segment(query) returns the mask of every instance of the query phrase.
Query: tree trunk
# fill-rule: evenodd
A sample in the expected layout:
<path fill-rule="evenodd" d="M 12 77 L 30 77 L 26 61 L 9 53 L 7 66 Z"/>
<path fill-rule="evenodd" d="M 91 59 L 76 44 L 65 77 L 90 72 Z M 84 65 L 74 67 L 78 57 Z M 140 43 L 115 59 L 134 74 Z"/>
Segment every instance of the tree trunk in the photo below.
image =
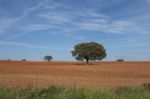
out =
<path fill-rule="evenodd" d="M 86 62 L 88 65 L 89 61 L 89 58 L 86 58 Z"/>

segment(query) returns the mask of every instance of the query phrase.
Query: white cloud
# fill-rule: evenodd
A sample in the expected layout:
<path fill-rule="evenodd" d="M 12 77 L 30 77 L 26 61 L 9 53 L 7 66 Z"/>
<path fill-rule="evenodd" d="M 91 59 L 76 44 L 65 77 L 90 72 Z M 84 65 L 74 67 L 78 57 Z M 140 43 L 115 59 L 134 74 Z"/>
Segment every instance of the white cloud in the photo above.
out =
<path fill-rule="evenodd" d="M 50 28 L 51 27 L 47 24 L 29 24 L 31 25 L 27 26 L 26 32 L 34 31 L 41 30 L 45 30 Z"/>
<path fill-rule="evenodd" d="M 1 19 L 0 22 L 0 31 L 4 33 L 5 33 L 6 30 L 12 25 L 14 25 L 12 24 L 19 20 L 18 18 L 12 18 L 6 19 L 8 18 L 4 19 Z"/>
<path fill-rule="evenodd" d="M 30 8 L 25 8 L 23 14 L 19 17 L 10 18 L 0 19 L 0 31 L 6 32 L 5 31 L 8 29 L 10 29 L 8 28 L 14 25 L 18 22 L 22 20 L 26 17 L 32 12 L 46 4 L 46 3 L 44 0 L 42 3 L 42 0 L 39 4 Z"/>
<path fill-rule="evenodd" d="M 10 45 L 14 46 L 27 47 L 32 48 L 45 49 L 58 50 L 70 50 L 70 48 L 63 48 L 51 47 L 38 45 L 31 44 L 18 42 L 4 41 L 0 41 L 0 45 Z"/>
<path fill-rule="evenodd" d="M 41 11 L 33 15 L 36 17 L 38 16 L 39 20 L 44 21 L 41 23 L 35 22 L 34 24 L 32 20 L 28 23 L 23 25 L 24 26 L 18 26 L 18 27 L 23 30 L 19 33 L 13 34 L 15 35 L 9 38 L 11 39 L 17 38 L 25 34 L 32 33 L 30 32 L 41 30 L 50 30 L 56 27 L 57 31 L 50 31 L 53 33 L 57 33 L 55 34 L 62 33 L 63 36 L 69 37 L 69 35 L 73 35 L 70 33 L 74 33 L 77 31 L 81 29 L 84 30 L 97 31 L 110 33 L 121 34 L 131 32 L 144 33 L 148 33 L 148 29 L 146 29 L 137 25 L 136 22 L 132 21 L 116 20 L 112 20 L 111 17 L 99 12 L 95 12 L 97 11 L 86 9 L 88 10 L 82 10 L 78 8 L 74 8 L 70 6 L 69 7 L 58 3 L 53 3 L 55 2 L 47 3 L 50 2 L 46 0 L 31 8 L 26 8 L 23 15 L 20 17 L 16 19 L 10 19 L 10 21 L 1 22 L 5 24 L 1 26 L 3 29 L 0 29 L 0 31 L 4 32 L 5 29 L 2 27 L 8 28 L 8 25 L 14 25 L 14 22 L 19 21 L 26 17 L 32 12 L 36 11 L 39 7 Z M 75 37 L 74 35 L 74 38 L 78 38 L 77 36 Z"/>
<path fill-rule="evenodd" d="M 104 27 L 104 25 L 96 23 L 90 23 L 86 22 L 88 23 L 80 23 L 80 27 L 81 29 L 90 30 L 97 31 L 101 30 L 102 27 L 103 29 L 108 27 L 107 26 L 106 24 Z"/>
<path fill-rule="evenodd" d="M 74 35 L 70 33 L 64 33 L 66 34 L 62 34 L 64 35 L 62 36 L 72 39 L 85 40 L 86 38 L 78 35 Z"/>
<path fill-rule="evenodd" d="M 40 17 L 44 18 L 51 24 L 63 24 L 63 23 L 71 21 L 70 17 L 66 16 L 68 15 L 63 15 L 62 13 L 58 13 L 54 12 L 55 13 L 50 12 L 52 13 L 48 13 L 37 15 Z"/>
<path fill-rule="evenodd" d="M 124 33 L 131 29 L 134 25 L 134 23 L 126 21 L 117 21 L 109 22 L 108 20 L 104 20 L 100 21 L 102 20 L 96 20 L 98 21 L 94 20 L 91 22 L 86 22 L 80 23 L 79 27 L 82 29 L 96 31 L 108 32 L 115 33 Z"/>
<path fill-rule="evenodd" d="M 74 12 L 75 15 L 85 18 L 98 18 L 105 19 L 109 19 L 109 17 L 108 16 L 101 13 L 95 12 L 96 11 L 91 11 L 87 10 L 89 11 L 80 11 Z"/>
<path fill-rule="evenodd" d="M 75 24 L 80 28 L 80 29 L 93 31 L 108 32 L 106 33 L 122 34 L 134 33 L 145 34 L 150 34 L 149 29 L 145 27 L 142 26 L 134 21 L 129 20 L 131 21 L 118 20 L 114 20 L 110 21 L 110 19 L 91 19 L 90 21 L 80 22 Z"/>
<path fill-rule="evenodd" d="M 150 3 L 150 0 L 144 0 L 148 3 Z"/>
<path fill-rule="evenodd" d="M 6 32 L 4 30 L 0 30 L 0 34 L 4 34 Z"/>
<path fill-rule="evenodd" d="M 110 26 L 109 28 L 108 26 L 108 31 L 116 33 L 125 33 L 129 31 L 131 30 L 129 29 L 133 29 L 131 28 L 135 27 L 134 23 L 126 21 L 114 21 Z"/>

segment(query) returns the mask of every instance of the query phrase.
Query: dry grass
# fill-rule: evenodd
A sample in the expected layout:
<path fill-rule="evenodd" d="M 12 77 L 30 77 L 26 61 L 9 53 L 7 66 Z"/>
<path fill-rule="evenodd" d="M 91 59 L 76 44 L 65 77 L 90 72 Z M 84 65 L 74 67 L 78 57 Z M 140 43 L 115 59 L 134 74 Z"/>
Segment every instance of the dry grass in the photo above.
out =
<path fill-rule="evenodd" d="M 122 86 L 131 86 L 140 85 L 144 83 L 149 83 L 150 81 L 150 62 L 107 62 L 93 63 L 93 65 L 86 65 L 82 63 L 64 62 L 27 62 L 7 61 L 0 61 L 0 85 L 6 86 L 25 87 L 44 87 L 52 85 L 69 86 L 76 86 L 97 87 L 101 87 L 114 88 Z"/>

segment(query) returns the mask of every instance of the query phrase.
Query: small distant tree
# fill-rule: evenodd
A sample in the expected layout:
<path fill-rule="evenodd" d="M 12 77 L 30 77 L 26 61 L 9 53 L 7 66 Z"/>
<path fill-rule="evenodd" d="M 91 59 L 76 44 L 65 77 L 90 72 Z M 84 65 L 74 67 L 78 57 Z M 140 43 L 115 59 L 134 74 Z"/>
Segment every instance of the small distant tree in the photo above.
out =
<path fill-rule="evenodd" d="M 7 59 L 7 61 L 11 61 L 11 59 Z"/>
<path fill-rule="evenodd" d="M 48 55 L 44 56 L 44 60 L 49 61 L 50 61 L 54 58 L 51 57 L 53 56 Z"/>
<path fill-rule="evenodd" d="M 80 60 L 84 60 L 85 59 L 87 64 L 90 62 L 88 61 L 92 61 L 101 60 L 106 57 L 106 53 L 105 49 L 102 44 L 101 44 L 94 42 L 90 42 L 88 43 L 81 43 L 74 46 L 74 50 L 72 51 L 71 52 L 73 57 L 75 57 L 75 59 Z"/>

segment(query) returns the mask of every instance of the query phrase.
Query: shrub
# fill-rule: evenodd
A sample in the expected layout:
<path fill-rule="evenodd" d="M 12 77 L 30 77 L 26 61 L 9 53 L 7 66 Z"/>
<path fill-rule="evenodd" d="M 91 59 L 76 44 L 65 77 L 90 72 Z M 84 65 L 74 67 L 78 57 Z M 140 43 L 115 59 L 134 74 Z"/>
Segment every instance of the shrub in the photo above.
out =
<path fill-rule="evenodd" d="M 26 59 L 22 59 L 21 61 L 28 61 Z"/>
<path fill-rule="evenodd" d="M 146 83 L 141 86 L 146 90 L 150 91 L 150 83 Z"/>
<path fill-rule="evenodd" d="M 125 60 L 123 59 L 118 59 L 115 61 L 119 62 L 123 62 Z"/>

